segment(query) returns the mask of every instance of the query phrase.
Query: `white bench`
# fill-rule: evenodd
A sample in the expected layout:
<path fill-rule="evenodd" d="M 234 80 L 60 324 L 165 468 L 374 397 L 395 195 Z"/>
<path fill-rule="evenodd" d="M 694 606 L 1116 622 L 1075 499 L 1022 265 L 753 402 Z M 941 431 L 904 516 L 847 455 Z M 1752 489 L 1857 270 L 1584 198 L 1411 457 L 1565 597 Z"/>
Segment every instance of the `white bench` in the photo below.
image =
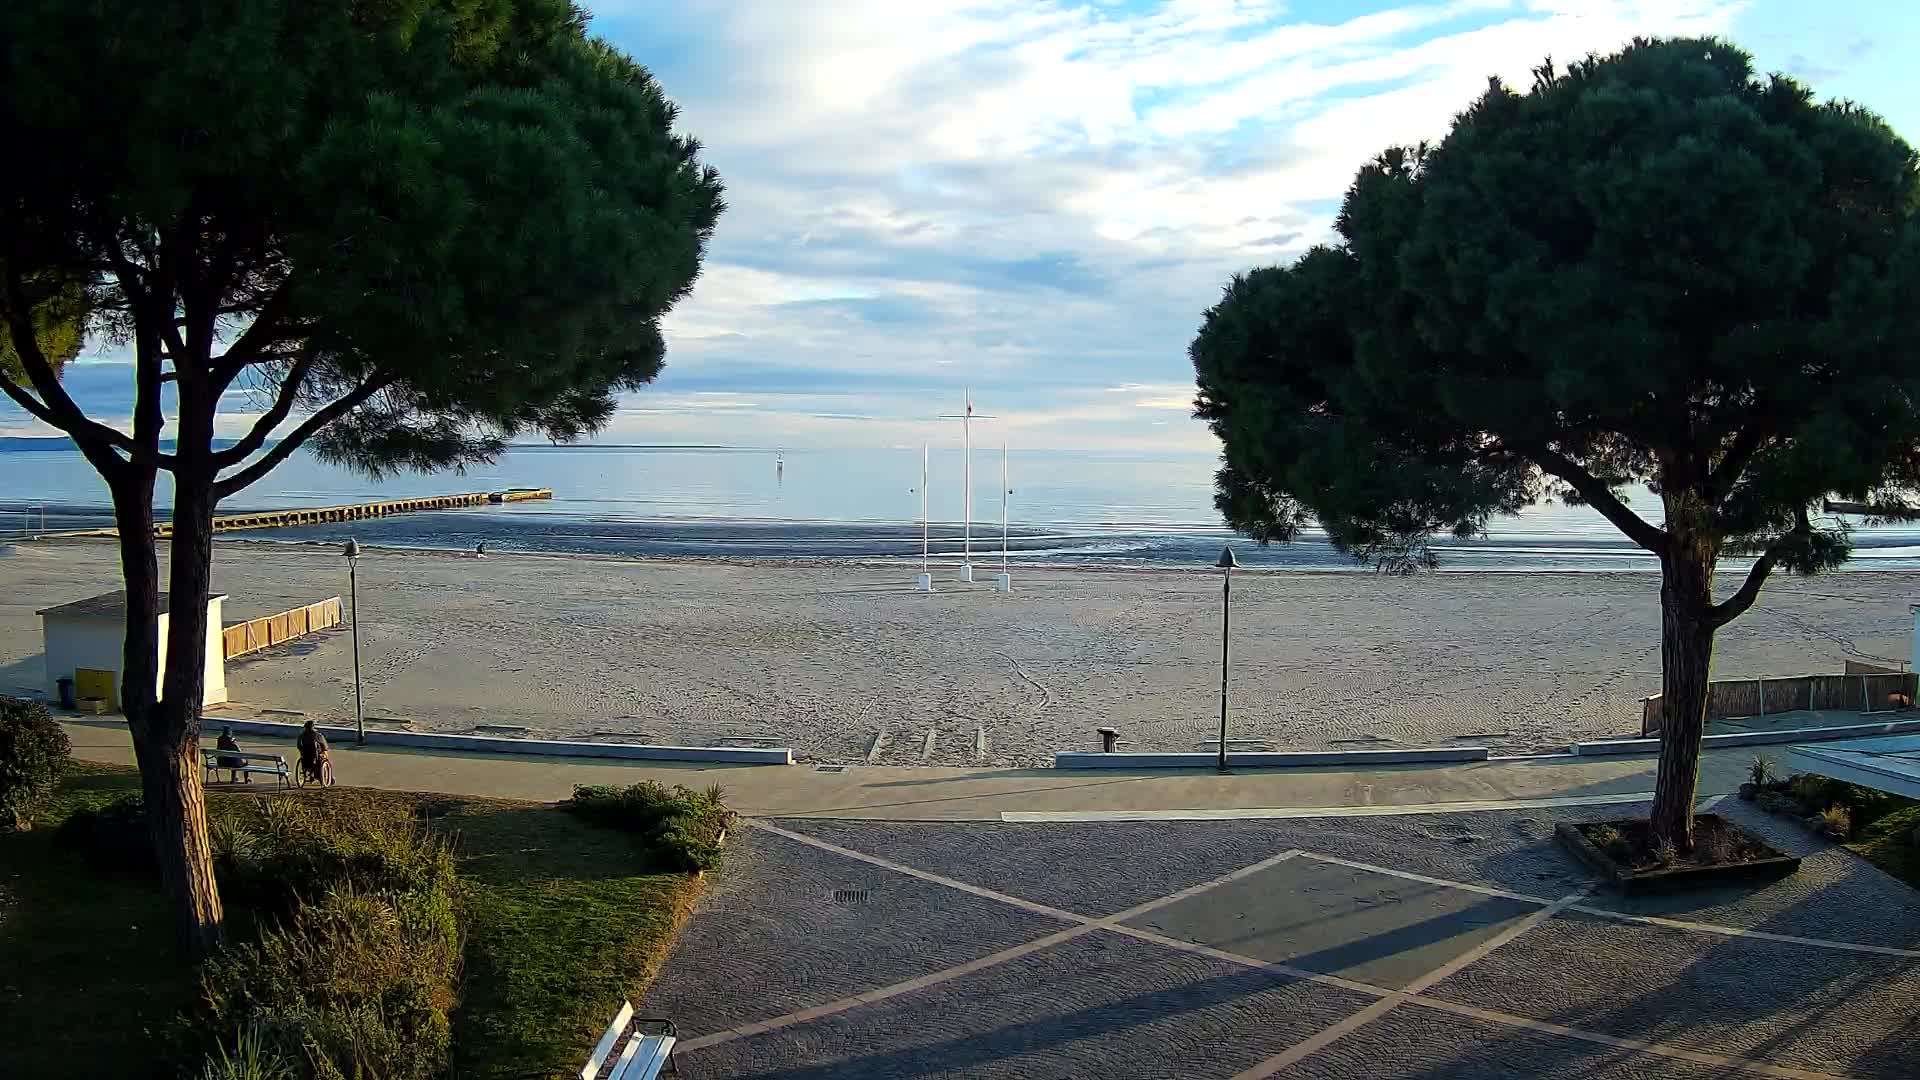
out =
<path fill-rule="evenodd" d="M 630 1000 L 624 1002 L 596 1046 L 588 1061 L 579 1072 L 579 1080 L 598 1080 L 604 1074 L 605 1080 L 654 1080 L 666 1071 L 679 1075 L 671 1060 L 672 1050 L 677 1041 L 677 1031 L 670 1019 L 636 1018 Z M 663 1030 L 651 1034 L 638 1031 L 639 1025 L 657 1025 Z M 621 1045 L 622 1038 L 626 1039 L 620 1054 L 609 1063 L 614 1048 Z"/>
<path fill-rule="evenodd" d="M 291 786 L 291 775 L 284 757 L 280 755 L 226 751 L 201 748 L 205 771 L 204 782 L 210 784 L 216 782 L 218 772 L 259 773 L 276 777 L 282 786 Z M 242 763 L 237 769 L 224 762 L 236 759 Z"/>

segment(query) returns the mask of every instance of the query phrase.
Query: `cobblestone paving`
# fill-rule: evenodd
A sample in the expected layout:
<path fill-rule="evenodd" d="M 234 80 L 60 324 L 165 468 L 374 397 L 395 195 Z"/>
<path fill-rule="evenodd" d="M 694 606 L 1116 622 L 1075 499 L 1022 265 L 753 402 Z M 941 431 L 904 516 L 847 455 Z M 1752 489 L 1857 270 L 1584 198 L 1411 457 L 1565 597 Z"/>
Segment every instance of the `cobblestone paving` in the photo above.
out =
<path fill-rule="evenodd" d="M 641 1010 L 678 1020 L 684 1040 L 676 1059 L 690 1077 L 807 1080 L 860 1077 L 1296 1077 L 1382 1080 L 1499 1077 L 1911 1076 L 1920 1054 L 1920 910 L 1911 891 L 1845 852 L 1780 829 L 1742 805 L 1721 809 L 1807 857 L 1801 874 L 1781 882 L 1651 902 L 1581 894 L 1594 883 L 1549 840 L 1554 821 L 1633 815 L 1637 807 L 1314 820 L 1097 824 L 915 824 L 814 820 L 751 823 Z"/>

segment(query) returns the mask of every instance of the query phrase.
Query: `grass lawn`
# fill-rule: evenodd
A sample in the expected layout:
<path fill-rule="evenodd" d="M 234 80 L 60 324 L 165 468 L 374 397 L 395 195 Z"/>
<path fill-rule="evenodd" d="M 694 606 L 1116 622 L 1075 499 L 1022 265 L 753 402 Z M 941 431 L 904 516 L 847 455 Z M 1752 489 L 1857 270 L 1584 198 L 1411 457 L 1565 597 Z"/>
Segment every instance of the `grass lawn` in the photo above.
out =
<path fill-rule="evenodd" d="M 455 1070 L 462 1078 L 513 1078 L 574 1075 L 622 997 L 639 998 L 701 887 L 697 877 L 654 871 L 642 846 L 629 834 L 589 824 L 543 804 L 337 788 L 275 796 L 423 817 L 454 836 L 462 884 L 466 966 L 461 1005 L 453 1017 Z M 29 833 L 0 837 L 0 1032 L 0 1077 L 179 1075 L 182 1066 L 167 1031 L 196 995 L 193 972 L 171 945 L 162 907 L 145 870 L 100 865 L 98 857 L 62 851 L 53 830 L 72 811 L 140 790 L 132 769 L 76 762 L 55 808 Z M 245 812 L 251 793 L 209 791 L 209 812 L 216 817 Z M 233 933 L 245 933 L 245 912 L 228 912 Z"/>
<path fill-rule="evenodd" d="M 1920 805 L 1893 812 L 1873 822 L 1861 830 L 1859 837 L 1846 846 L 1884 871 L 1916 888 L 1920 888 L 1920 849 L 1913 845 L 1911 837 L 1916 827 L 1920 827 Z"/>

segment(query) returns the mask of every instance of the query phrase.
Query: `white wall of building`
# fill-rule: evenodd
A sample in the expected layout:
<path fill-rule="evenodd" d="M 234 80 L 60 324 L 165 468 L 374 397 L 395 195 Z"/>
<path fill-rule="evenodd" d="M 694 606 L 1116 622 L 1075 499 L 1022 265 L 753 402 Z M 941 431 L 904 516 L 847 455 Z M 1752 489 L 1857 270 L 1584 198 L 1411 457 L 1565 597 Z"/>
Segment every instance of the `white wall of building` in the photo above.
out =
<path fill-rule="evenodd" d="M 82 668 L 112 670 L 117 693 L 124 687 L 124 620 L 116 617 L 50 614 L 42 616 L 46 672 L 46 692 L 51 703 L 59 701 L 58 679 L 75 677 L 75 671 Z M 224 597 L 210 599 L 207 641 L 205 647 L 205 703 L 209 705 L 227 702 L 229 696 L 224 672 L 223 615 Z M 164 613 L 158 617 L 159 647 L 159 671 L 165 672 L 170 616 Z M 118 711 L 118 700 L 111 704 Z M 156 679 L 156 693 L 161 690 Z"/>

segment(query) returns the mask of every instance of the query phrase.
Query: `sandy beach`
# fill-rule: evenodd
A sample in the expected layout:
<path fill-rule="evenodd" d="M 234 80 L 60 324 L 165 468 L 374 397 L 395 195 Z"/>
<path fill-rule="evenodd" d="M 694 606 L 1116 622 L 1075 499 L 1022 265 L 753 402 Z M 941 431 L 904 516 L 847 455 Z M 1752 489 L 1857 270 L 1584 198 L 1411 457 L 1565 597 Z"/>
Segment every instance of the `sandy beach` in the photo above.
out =
<path fill-rule="evenodd" d="M 818 762 L 1041 764 L 1057 749 L 1097 747 L 1097 727 L 1118 727 L 1125 749 L 1200 749 L 1217 733 L 1221 583 L 1213 573 L 1016 570 L 1011 596 L 941 578 L 937 595 L 913 593 L 908 569 L 373 552 L 359 564 L 363 674 L 368 716 L 410 719 L 416 729 L 464 732 L 481 725 L 521 725 L 547 737 L 626 736 L 682 744 L 765 738 Z M 1404 579 L 1352 574 L 1242 574 L 1234 587 L 1231 735 L 1249 748 L 1381 748 L 1479 743 L 1510 753 L 1562 748 L 1572 739 L 1637 732 L 1639 698 L 1658 689 L 1658 578 L 1643 574 L 1442 574 Z M 1757 608 L 1722 632 L 1714 671 L 1719 678 L 1839 671 L 1845 658 L 1905 659 L 1909 646 L 1908 601 L 1920 596 L 1920 575 L 1843 572 L 1811 580 L 1775 579 Z M 38 609 L 118 588 L 116 553 L 105 542 L 23 544 L 0 558 L 0 693 L 39 688 L 43 680 Z M 350 636 L 340 629 L 228 664 L 233 716 L 287 709 L 329 719 L 353 716 Z M 240 541 L 216 545 L 215 578 L 231 622 L 348 592 L 345 563 L 329 549 Z"/>

